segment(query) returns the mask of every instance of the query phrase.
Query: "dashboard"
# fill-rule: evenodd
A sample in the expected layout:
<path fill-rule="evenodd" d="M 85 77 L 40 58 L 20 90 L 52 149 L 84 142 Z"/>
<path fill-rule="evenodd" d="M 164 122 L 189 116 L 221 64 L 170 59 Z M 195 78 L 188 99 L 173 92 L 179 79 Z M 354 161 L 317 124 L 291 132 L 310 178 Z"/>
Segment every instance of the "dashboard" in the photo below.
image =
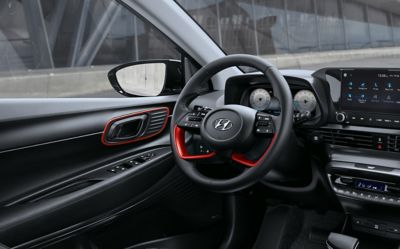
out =
<path fill-rule="evenodd" d="M 325 175 L 324 179 L 343 208 L 351 217 L 350 224 L 354 230 L 400 240 L 400 217 L 397 212 L 400 207 L 400 69 L 382 68 L 324 68 L 313 72 L 301 70 L 281 71 L 289 85 L 293 97 L 294 121 L 294 135 L 302 148 L 298 150 L 317 158 L 318 171 Z M 258 111 L 274 115 L 280 115 L 279 96 L 275 96 L 273 87 L 262 74 L 247 74 L 228 78 L 224 92 L 210 94 L 208 98 L 214 98 L 218 95 L 219 102 L 225 104 L 237 104 L 250 107 Z M 296 161 L 293 167 L 300 176 L 303 172 L 299 168 L 305 170 L 306 165 Z M 287 152 L 294 156 L 295 150 L 288 148 Z M 209 103 L 209 99 L 204 98 L 202 103 Z M 295 140 L 292 145 L 298 144 Z"/>
<path fill-rule="evenodd" d="M 309 153 L 325 162 L 323 169 L 329 185 L 347 213 L 352 215 L 351 224 L 354 230 L 395 239 L 400 239 L 400 217 L 397 212 L 400 205 L 400 69 L 384 68 L 324 68 L 311 73 L 300 70 L 288 72 L 282 71 L 284 76 L 290 87 L 293 98 L 295 134 L 302 141 Z M 250 107 L 258 111 L 275 115 L 279 115 L 280 111 L 279 99 L 274 93 L 272 86 L 265 77 L 259 74 L 253 74 L 233 77 L 227 80 L 223 99 L 225 104 L 238 104 Z M 394 216 L 397 220 L 391 223 L 387 220 L 394 220 Z"/>
<path fill-rule="evenodd" d="M 294 120 L 296 125 L 311 128 L 315 128 L 330 124 L 343 125 L 344 130 L 351 126 L 391 129 L 400 129 L 400 69 L 370 68 L 325 68 L 314 72 L 311 76 L 298 69 L 297 75 L 286 74 L 285 77 L 291 90 L 293 98 Z M 224 104 L 238 104 L 250 107 L 258 111 L 279 115 L 280 111 L 279 99 L 275 96 L 271 85 L 266 78 L 258 74 L 253 74 L 233 77 L 227 80 L 224 96 Z"/>

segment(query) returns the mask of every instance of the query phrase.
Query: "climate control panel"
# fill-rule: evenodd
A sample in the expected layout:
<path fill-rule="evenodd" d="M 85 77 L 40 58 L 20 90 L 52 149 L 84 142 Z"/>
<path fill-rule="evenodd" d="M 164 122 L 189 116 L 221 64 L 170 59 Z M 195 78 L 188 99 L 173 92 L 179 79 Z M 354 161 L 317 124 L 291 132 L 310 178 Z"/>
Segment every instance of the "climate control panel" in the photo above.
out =
<path fill-rule="evenodd" d="M 350 111 L 344 112 L 335 112 L 335 121 L 339 124 L 350 125 L 367 126 L 372 127 L 393 128 L 400 129 L 400 116 L 388 114 L 380 113 L 355 112 L 348 112 Z"/>

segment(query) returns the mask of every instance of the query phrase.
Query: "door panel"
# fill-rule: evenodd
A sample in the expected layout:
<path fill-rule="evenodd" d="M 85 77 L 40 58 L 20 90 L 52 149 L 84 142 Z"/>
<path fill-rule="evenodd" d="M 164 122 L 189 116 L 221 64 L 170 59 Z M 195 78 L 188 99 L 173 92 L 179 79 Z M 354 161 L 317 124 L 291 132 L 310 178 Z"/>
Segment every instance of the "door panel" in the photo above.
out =
<path fill-rule="evenodd" d="M 105 146 L 101 141 L 103 130 L 107 122 L 113 118 L 162 107 L 173 108 L 176 96 L 165 97 L 110 100 L 76 99 L 58 101 L 45 99 L 17 101 L 0 101 L 0 138 L 0 206 L 0 241 L 11 246 L 15 246 L 62 229 L 84 223 L 85 221 L 108 212 L 134 200 L 138 202 L 145 197 L 143 193 L 149 188 L 159 182 L 174 166 L 169 144 L 169 130 L 166 126 L 162 131 L 147 139 L 128 144 L 115 146 Z"/>
<path fill-rule="evenodd" d="M 140 108 L 170 106 L 175 102 L 177 96 L 162 96 L 162 97 L 110 99 L 56 99 L 0 100 L 0 135 L 2 139 L 0 141 L 0 153 L 2 152 L 27 146 L 31 146 L 39 144 L 89 135 L 94 135 L 102 132 L 107 121 L 115 117 L 134 112 L 137 112 Z"/>

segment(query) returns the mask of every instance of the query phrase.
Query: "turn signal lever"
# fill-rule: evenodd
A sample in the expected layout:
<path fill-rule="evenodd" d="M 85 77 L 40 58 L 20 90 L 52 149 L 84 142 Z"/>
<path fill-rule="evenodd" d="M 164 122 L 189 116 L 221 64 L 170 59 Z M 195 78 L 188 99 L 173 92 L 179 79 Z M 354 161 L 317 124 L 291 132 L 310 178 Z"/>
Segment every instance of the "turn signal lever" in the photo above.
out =
<path fill-rule="evenodd" d="M 326 242 L 327 246 L 328 249 L 358 249 L 359 247 L 359 240 L 356 238 L 341 234 L 335 233 L 330 233 L 330 234 Z"/>
<path fill-rule="evenodd" d="M 297 125 L 305 122 L 311 119 L 312 115 L 311 112 L 307 111 L 303 112 L 299 112 L 293 115 L 293 119 L 295 124 Z"/>

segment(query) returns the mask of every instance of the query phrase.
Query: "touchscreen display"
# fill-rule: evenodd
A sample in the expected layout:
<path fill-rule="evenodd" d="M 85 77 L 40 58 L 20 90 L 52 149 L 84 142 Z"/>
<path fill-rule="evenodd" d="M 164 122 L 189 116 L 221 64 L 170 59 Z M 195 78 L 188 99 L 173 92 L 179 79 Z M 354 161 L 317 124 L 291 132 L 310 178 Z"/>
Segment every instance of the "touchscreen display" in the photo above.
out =
<path fill-rule="evenodd" d="M 400 71 L 392 70 L 370 69 L 356 69 L 352 70 L 342 70 L 341 91 L 341 106 L 343 110 L 347 110 L 390 113 L 399 113 L 400 103 Z"/>

